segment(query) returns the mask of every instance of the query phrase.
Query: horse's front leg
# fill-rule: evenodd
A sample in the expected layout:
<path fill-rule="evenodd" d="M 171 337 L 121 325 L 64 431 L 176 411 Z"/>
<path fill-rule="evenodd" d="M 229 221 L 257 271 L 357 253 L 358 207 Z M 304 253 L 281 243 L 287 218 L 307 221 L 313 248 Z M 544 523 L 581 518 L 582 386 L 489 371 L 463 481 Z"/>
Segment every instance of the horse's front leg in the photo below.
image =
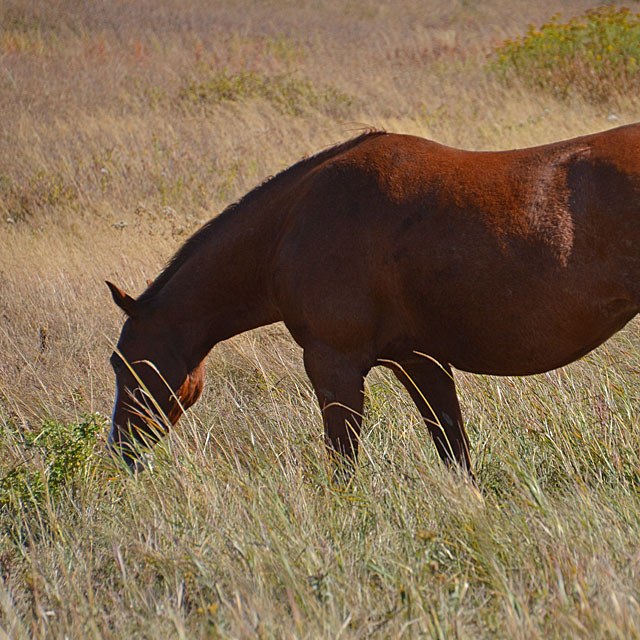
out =
<path fill-rule="evenodd" d="M 330 451 L 338 456 L 338 461 L 350 465 L 356 462 L 360 435 L 364 397 L 364 377 L 366 373 L 353 359 L 323 344 L 317 344 L 304 348 L 304 360 L 305 368 L 315 390 L 322 413 L 325 433 L 325 441 Z"/>

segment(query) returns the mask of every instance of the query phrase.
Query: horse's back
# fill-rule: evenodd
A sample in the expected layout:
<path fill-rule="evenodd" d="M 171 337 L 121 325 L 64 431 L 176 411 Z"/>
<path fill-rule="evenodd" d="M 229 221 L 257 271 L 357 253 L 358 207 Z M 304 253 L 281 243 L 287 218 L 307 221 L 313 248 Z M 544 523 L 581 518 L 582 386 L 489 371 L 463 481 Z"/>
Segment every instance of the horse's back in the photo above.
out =
<path fill-rule="evenodd" d="M 597 146 L 607 147 L 595 136 L 510 152 L 465 152 L 416 137 L 389 134 L 365 140 L 306 175 L 298 191 L 305 194 L 293 203 L 276 261 L 275 286 L 286 321 L 294 334 L 326 335 L 341 350 L 365 350 L 382 356 L 397 357 L 403 349 L 421 348 L 463 369 L 502 373 L 526 373 L 561 365 L 565 359 L 577 357 L 567 333 L 575 329 L 574 315 L 566 310 L 580 306 L 579 316 L 593 342 L 601 341 L 599 312 L 588 304 L 590 273 L 571 270 L 575 226 L 568 169 Z"/>

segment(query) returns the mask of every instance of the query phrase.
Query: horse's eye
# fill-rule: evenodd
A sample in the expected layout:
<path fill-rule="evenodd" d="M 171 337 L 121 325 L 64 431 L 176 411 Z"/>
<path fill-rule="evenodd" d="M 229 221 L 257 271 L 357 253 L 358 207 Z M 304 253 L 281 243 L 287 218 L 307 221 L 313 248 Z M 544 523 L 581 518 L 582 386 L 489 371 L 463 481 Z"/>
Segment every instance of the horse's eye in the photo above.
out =
<path fill-rule="evenodd" d="M 122 358 L 117 354 L 115 353 L 114 352 L 110 358 L 110 362 L 113 369 L 116 374 L 122 369 L 123 363 Z"/>

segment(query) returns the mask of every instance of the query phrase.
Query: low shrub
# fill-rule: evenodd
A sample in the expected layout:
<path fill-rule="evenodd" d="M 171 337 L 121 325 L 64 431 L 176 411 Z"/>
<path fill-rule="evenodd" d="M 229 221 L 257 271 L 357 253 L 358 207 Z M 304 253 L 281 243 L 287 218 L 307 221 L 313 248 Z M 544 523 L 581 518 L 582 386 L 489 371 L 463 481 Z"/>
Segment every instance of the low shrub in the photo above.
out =
<path fill-rule="evenodd" d="M 3 426 L 1 434 L 6 446 L 11 446 L 14 464 L 0 475 L 0 508 L 27 508 L 31 506 L 39 506 L 47 496 L 54 497 L 65 487 L 70 486 L 72 482 L 85 468 L 92 457 L 98 432 L 104 431 L 105 427 L 102 417 L 98 414 L 91 414 L 74 423 L 64 423 L 53 420 L 46 420 L 40 429 L 22 434 L 10 425 Z"/>
<path fill-rule="evenodd" d="M 253 98 L 264 99 L 273 105 L 280 113 L 290 115 L 300 115 L 311 108 L 337 116 L 346 112 L 353 103 L 352 97 L 331 86 L 316 86 L 311 79 L 288 73 L 266 75 L 253 71 L 244 70 L 233 73 L 226 70 L 220 70 L 213 73 L 202 81 L 192 77 L 187 80 L 179 95 L 183 103 L 205 107 L 228 101 L 235 102 Z"/>
<path fill-rule="evenodd" d="M 640 14 L 635 14 L 624 8 L 600 7 L 589 11 L 563 23 L 559 14 L 538 29 L 531 25 L 526 35 L 515 40 L 507 40 L 490 54 L 489 68 L 508 85 L 517 78 L 528 86 L 546 91 L 561 99 L 577 97 L 596 104 L 608 103 L 630 92 L 637 94 L 640 87 Z"/>

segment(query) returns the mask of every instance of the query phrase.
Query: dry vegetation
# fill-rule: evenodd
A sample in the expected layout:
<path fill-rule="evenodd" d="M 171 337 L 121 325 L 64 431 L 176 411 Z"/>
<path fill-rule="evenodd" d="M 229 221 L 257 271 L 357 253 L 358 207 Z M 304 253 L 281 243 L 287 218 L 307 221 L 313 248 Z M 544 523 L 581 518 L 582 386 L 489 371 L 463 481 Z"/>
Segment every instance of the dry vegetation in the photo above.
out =
<path fill-rule="evenodd" d="M 102 281 L 110 278 L 135 294 L 192 230 L 260 181 L 298 159 L 370 126 L 422 135 L 465 148 L 499 149 L 542 143 L 640 119 L 640 93 L 604 91 L 605 100 L 588 100 L 570 91 L 563 99 L 511 77 L 507 86 L 487 66 L 487 55 L 504 41 L 548 20 L 559 4 L 549 0 L 350 2 L 344 0 L 271 2 L 4 0 L 0 10 L 0 637 L 380 638 L 640 638 L 639 333 L 633 323 L 606 346 L 565 370 L 525 380 L 458 375 L 482 495 L 443 470 L 408 398 L 382 373 L 370 375 L 362 463 L 349 487 L 334 487 L 321 445 L 320 417 L 296 347 L 279 325 L 241 336 L 217 347 L 209 358 L 206 394 L 155 454 L 153 470 L 133 479 L 107 459 L 103 452 L 114 381 L 106 360 L 122 323 Z M 587 1 L 568 0 L 561 5 L 567 18 L 593 6 Z"/>

